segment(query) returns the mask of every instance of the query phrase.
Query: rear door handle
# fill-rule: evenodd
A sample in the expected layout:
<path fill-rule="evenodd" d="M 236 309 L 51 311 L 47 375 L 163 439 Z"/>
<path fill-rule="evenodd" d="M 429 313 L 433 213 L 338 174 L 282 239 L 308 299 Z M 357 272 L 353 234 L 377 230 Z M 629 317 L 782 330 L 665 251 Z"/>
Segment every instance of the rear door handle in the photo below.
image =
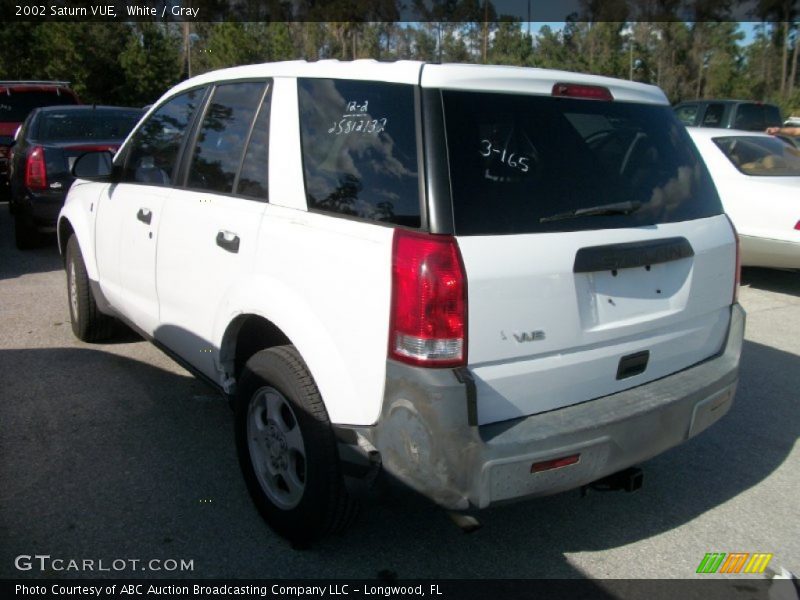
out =
<path fill-rule="evenodd" d="M 150 225 L 152 218 L 152 212 L 148 209 L 144 208 L 140 208 L 136 215 L 138 220 L 144 223 Z"/>
<path fill-rule="evenodd" d="M 219 231 L 216 237 L 216 244 L 220 247 L 232 253 L 238 253 L 240 242 L 239 236 L 234 233 L 226 231 Z"/>

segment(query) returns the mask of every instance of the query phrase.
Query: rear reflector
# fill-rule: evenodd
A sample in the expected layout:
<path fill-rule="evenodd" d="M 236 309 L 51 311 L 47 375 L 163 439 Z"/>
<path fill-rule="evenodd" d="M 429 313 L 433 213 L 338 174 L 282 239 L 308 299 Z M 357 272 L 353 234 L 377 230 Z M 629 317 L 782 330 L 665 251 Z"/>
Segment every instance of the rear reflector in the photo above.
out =
<path fill-rule="evenodd" d="M 738 296 L 741 278 L 741 259 L 740 240 L 736 229 L 731 219 L 726 215 L 733 232 L 735 240 L 735 278 L 732 302 L 735 303 L 738 301 Z"/>
<path fill-rule="evenodd" d="M 452 236 L 424 234 L 398 229 L 394 233 L 392 264 L 392 290 L 388 357 L 413 365 L 440 367 L 460 366 L 466 364 L 466 278 L 457 242 Z"/>
<path fill-rule="evenodd" d="M 530 473 L 537 473 L 567 466 L 578 463 L 579 461 L 580 454 L 575 454 L 569 456 L 551 460 L 533 463 L 530 469 Z"/>
<path fill-rule="evenodd" d="M 601 86 L 561 83 L 556 83 L 552 89 L 552 95 L 558 97 L 566 97 L 587 99 L 607 101 L 613 101 L 613 96 L 608 88 Z"/>

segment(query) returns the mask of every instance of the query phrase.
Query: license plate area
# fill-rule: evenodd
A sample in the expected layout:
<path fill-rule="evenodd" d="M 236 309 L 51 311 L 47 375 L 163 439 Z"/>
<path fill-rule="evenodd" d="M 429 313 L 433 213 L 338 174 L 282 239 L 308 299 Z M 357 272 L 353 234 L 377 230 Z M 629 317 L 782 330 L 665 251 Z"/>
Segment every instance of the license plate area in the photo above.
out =
<path fill-rule="evenodd" d="M 637 267 L 575 274 L 579 308 L 583 329 L 588 330 L 661 317 L 665 314 L 682 310 L 688 301 L 692 258 L 685 258 L 677 261 Z"/>

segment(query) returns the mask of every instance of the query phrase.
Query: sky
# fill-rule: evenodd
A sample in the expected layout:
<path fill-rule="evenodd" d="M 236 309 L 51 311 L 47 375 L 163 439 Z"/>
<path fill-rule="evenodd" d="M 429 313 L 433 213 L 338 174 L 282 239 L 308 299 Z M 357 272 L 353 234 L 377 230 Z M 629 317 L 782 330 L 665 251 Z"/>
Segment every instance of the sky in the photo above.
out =
<path fill-rule="evenodd" d="M 528 26 L 529 24 L 531 33 L 535 35 L 544 25 L 548 26 L 553 30 L 559 30 L 563 28 L 566 23 L 554 21 L 552 22 L 530 22 L 532 23 L 524 22 L 521 25 L 523 31 L 528 31 Z M 739 28 L 745 35 L 744 39 L 738 43 L 743 46 L 749 45 L 753 41 L 755 34 L 755 28 L 760 23 L 752 22 L 738 22 Z"/>

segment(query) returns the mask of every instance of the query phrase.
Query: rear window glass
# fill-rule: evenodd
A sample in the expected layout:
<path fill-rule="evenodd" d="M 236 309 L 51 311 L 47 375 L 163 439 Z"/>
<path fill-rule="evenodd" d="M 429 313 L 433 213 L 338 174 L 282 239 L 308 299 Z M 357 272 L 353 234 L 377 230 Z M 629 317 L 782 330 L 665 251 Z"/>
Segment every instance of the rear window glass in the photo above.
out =
<path fill-rule="evenodd" d="M 753 131 L 763 131 L 768 127 L 781 125 L 781 121 L 779 109 L 775 106 L 771 105 L 745 104 L 740 104 L 737 108 L 735 118 L 732 128 Z"/>
<path fill-rule="evenodd" d="M 345 80 L 310 79 L 298 81 L 302 148 L 307 199 L 309 208 L 378 221 L 418 227 L 420 223 L 420 198 L 418 182 L 414 92 L 411 85 Z"/>
<path fill-rule="evenodd" d="M 109 140 L 123 140 L 133 128 L 141 116 L 142 112 L 137 110 L 124 111 L 100 110 L 85 109 L 87 110 L 69 110 L 54 112 L 49 111 L 40 113 L 37 120 L 35 139 L 46 141 L 54 141 L 84 139 Z"/>
<path fill-rule="evenodd" d="M 35 91 L 24 92 L 11 90 L 10 95 L 5 93 L 0 94 L 0 122 L 22 122 L 34 108 L 56 105 L 73 105 L 78 103 L 74 96 L 63 91 L 59 94 L 55 92 Z"/>
<path fill-rule="evenodd" d="M 456 234 L 507 234 L 633 227 L 703 218 L 723 212 L 715 188 L 685 129 L 667 106 L 508 94 L 443 91 Z M 602 207 L 617 208 L 616 214 L 580 215 L 580 211 Z"/>
<path fill-rule="evenodd" d="M 714 142 L 732 163 L 742 172 L 748 175 L 759 176 L 800 176 L 800 149 L 791 146 L 779 139 L 758 136 L 732 136 L 726 137 L 714 138 Z"/>

